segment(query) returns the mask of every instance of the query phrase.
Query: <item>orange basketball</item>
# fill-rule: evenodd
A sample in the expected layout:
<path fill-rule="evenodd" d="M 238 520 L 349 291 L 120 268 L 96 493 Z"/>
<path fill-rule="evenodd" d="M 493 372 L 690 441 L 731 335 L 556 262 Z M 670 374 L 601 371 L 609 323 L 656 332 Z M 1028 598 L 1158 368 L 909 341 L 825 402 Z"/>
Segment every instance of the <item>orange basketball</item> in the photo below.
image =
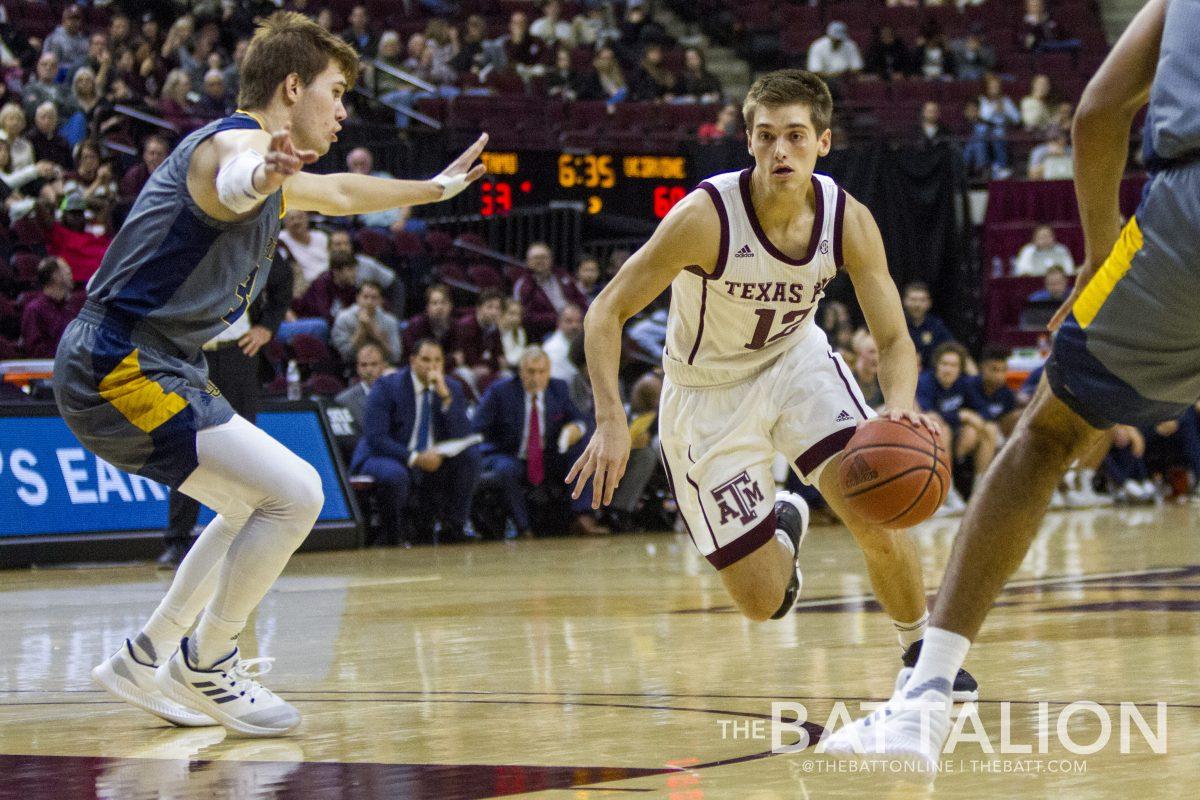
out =
<path fill-rule="evenodd" d="M 908 528 L 929 518 L 943 502 L 950 486 L 951 474 L 948 453 L 941 441 L 927 430 L 911 423 L 882 419 L 860 427 L 847 445 L 839 470 L 839 480 L 850 509 L 867 521 L 891 528 Z"/>

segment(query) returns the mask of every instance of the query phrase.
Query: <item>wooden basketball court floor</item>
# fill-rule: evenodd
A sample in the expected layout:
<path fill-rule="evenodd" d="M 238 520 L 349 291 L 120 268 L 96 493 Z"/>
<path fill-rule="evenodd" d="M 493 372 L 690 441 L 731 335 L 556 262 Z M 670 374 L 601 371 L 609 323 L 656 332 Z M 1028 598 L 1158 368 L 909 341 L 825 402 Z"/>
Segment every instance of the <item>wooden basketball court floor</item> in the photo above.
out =
<path fill-rule="evenodd" d="M 295 702 L 306 718 L 295 736 L 274 740 L 234 739 L 218 728 L 179 730 L 109 698 L 91 684 L 88 670 L 134 632 L 164 591 L 167 577 L 147 565 L 0 572 L 0 798 L 476 798 L 518 796 L 583 800 L 620 797 L 773 799 L 832 797 L 1190 797 L 1200 775 L 1200 542 L 1194 506 L 1052 513 L 1021 571 L 994 612 L 968 663 L 983 687 L 976 711 L 992 754 L 978 740 L 959 744 L 933 786 L 894 774 L 851 772 L 810 748 L 791 754 L 771 753 L 772 701 L 802 703 L 816 735 L 839 700 L 857 716 L 862 701 L 886 699 L 898 666 L 899 650 L 887 619 L 870 600 L 861 557 L 842 527 L 815 527 L 803 551 L 806 582 L 800 609 L 781 622 L 754 625 L 732 612 L 717 576 L 694 552 L 685 535 L 665 534 L 298 555 L 242 636 L 245 653 L 278 658 L 267 684 Z M 931 590 L 941 574 L 958 521 L 926 523 L 917 533 Z M 1132 723 L 1128 753 L 1119 752 L 1119 703 L 1135 703 L 1151 727 L 1163 702 L 1166 746 L 1153 747 Z M 1074 701 L 1092 701 L 1111 716 L 1107 744 L 1098 713 L 1075 714 L 1064 724 L 1073 742 L 1104 745 L 1094 754 L 1074 754 L 1057 734 L 1063 710 Z M 1046 748 L 1035 733 L 1039 702 L 1044 702 L 1050 731 Z M 1000 734 L 1007 717 L 1009 742 L 1032 747 L 1032 754 L 1012 754 Z"/>

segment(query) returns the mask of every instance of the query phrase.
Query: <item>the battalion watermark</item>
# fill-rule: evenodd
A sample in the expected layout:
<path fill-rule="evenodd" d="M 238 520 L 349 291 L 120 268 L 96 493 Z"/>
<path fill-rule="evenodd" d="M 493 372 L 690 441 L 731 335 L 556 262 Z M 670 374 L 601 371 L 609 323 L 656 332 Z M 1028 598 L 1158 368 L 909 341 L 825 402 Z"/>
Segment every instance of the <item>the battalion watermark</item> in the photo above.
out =
<path fill-rule="evenodd" d="M 1039 756 L 1087 756 L 1103 751 L 1123 754 L 1148 751 L 1159 755 L 1167 752 L 1167 704 L 1099 703 L 1083 700 L 1063 705 L 998 702 L 999 730 L 985 728 L 978 703 L 968 703 L 951 710 L 952 723 L 941 753 L 940 771 L 1078 773 L 1086 772 L 1086 761 Z M 768 740 L 773 754 L 797 753 L 813 746 L 813 734 L 819 727 L 831 732 L 878 708 L 882 703 L 834 703 L 825 719 L 811 719 L 804 703 L 780 701 L 772 703 L 770 718 L 717 720 L 721 739 Z M 889 770 L 887 759 L 864 763 L 811 760 L 813 772 Z M 876 726 L 858 743 L 864 753 L 883 752 L 881 737 L 884 726 Z M 921 711 L 921 737 L 929 742 L 931 714 L 941 709 L 932 703 Z M 911 768 L 905 761 L 897 761 L 892 765 L 896 772 Z M 813 752 L 823 753 L 822 742 L 817 742 Z"/>

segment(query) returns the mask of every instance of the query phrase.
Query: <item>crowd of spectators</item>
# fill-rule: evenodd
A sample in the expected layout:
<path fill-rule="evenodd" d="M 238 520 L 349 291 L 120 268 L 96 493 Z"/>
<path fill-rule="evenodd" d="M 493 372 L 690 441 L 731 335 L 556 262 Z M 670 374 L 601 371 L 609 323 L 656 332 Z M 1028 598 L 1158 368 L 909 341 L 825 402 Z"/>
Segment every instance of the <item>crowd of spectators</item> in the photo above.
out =
<path fill-rule="evenodd" d="M 1087 68 L 1099 55 L 1097 40 L 1103 41 L 1098 16 L 1073 10 L 1070 24 L 1082 30 L 1071 31 L 1055 17 L 1056 4 L 1049 7 L 1041 0 L 1025 0 L 1019 13 L 970 14 L 977 7 L 1000 7 L 1000 2 L 886 2 L 898 10 L 872 22 L 853 15 L 884 11 L 885 2 L 820 3 L 821 14 L 786 13 L 787 5 L 771 4 L 775 17 L 755 16 L 767 4 L 755 2 L 741 21 L 733 3 L 705 3 L 724 6 L 742 37 L 743 51 L 752 62 L 762 54 L 764 37 L 779 39 L 778 50 L 758 67 L 801 66 L 822 75 L 830 84 L 835 98 L 835 135 L 843 141 L 874 137 L 925 144 L 948 143 L 961 150 L 969 176 L 980 183 L 1019 175 L 1035 179 L 1071 178 L 1069 120 Z M 705 141 L 740 135 L 715 114 L 697 135 Z M 915 107 L 920 128 L 912 130 L 910 118 L 896 118 Z M 1062 78 L 1060 85 L 1051 84 L 1050 71 Z M 681 3 L 672 4 L 678 13 L 688 13 Z M 944 7 L 951 15 L 931 13 Z M 1046 61 L 1061 56 L 1068 61 Z M 721 33 L 708 27 L 711 36 Z"/>
<path fill-rule="evenodd" d="M 568 271 L 544 242 L 529 245 L 521 268 L 488 267 L 498 280 L 470 291 L 459 274 L 442 274 L 425 243 L 426 227 L 401 209 L 331 223 L 293 209 L 284 218 L 278 258 L 292 274 L 292 304 L 265 353 L 267 391 L 283 393 L 289 360 L 296 359 L 308 390 L 325 394 L 349 410 L 358 438 L 347 452 L 352 467 L 373 479 L 382 540 L 465 537 L 501 517 L 496 533 L 517 536 L 563 524 L 587 535 L 654 524 L 670 506 L 657 475 L 654 434 L 666 305 L 658 301 L 629 324 L 621 385 L 635 433 L 629 470 L 610 511 L 595 516 L 586 496 L 572 501 L 560 481 L 594 425 L 581 331 L 586 308 L 618 265 L 585 255 Z M 102 8 L 67 5 L 45 39 L 24 34 L 12 19 L 0 19 L 0 193 L 4 199 L 6 268 L 0 271 L 0 357 L 51 358 L 62 330 L 82 304 L 83 288 L 140 190 L 182 134 L 234 110 L 240 64 L 258 8 L 253 2 L 193 3 L 192 13 L 126 15 L 120 2 Z M 419 0 L 420 25 L 383 27 L 360 5 L 339 20 L 331 7 L 290 0 L 349 41 L 366 59 L 363 84 L 406 126 L 422 99 L 512 89 L 574 101 L 712 103 L 714 119 L 697 132 L 701 142 L 740 136 L 741 118 L 697 48 L 679 48 L 642 2 L 532 3 L 509 14 L 504 26 L 439 0 Z M 851 81 L 978 81 L 981 91 L 961 108 L 966 126 L 943 119 L 943 103 L 925 100 L 912 138 L 930 148 L 959 139 L 965 164 L 979 176 L 1006 177 L 1015 169 L 1010 147 L 1014 134 L 1038 139 L 1026 166 L 1029 177 L 1069 177 L 1071 105 L 1045 74 L 1036 75 L 1018 103 L 986 30 L 951 38 L 930 26 L 911 44 L 887 24 L 860 46 L 836 19 L 811 44 L 804 63 L 843 88 Z M 947 509 L 952 514 L 1013 427 L 1032 387 L 1013 392 L 1004 383 L 1007 353 L 991 350 L 975 361 L 935 314 L 927 286 L 907 285 L 902 299 L 923 368 L 918 399 L 942 421 L 958 482 Z M 1063 503 L 1102 503 L 1093 490 L 1107 484 L 1110 499 L 1149 500 L 1149 479 L 1169 450 L 1200 476 L 1200 425 L 1191 413 L 1151 430 L 1115 429 L 1107 450 L 1079 466 L 1063 486 Z M 1014 275 L 1043 277 L 1044 287 L 1028 298 L 1029 319 L 1051 312 L 1066 294 L 1076 264 L 1047 225 L 1015 257 Z M 849 311 L 831 302 L 820 320 L 874 406 L 882 403 L 877 349 L 867 330 L 853 327 Z M 1031 51 L 1071 50 L 1073 40 L 1037 0 L 1027 0 L 1021 46 Z M 385 177 L 367 147 L 346 154 L 346 170 Z M 458 451 L 445 445 L 473 435 L 483 440 Z M 417 89 L 396 71 L 415 75 L 434 89 Z M 129 109 L 161 121 L 148 129 Z"/>

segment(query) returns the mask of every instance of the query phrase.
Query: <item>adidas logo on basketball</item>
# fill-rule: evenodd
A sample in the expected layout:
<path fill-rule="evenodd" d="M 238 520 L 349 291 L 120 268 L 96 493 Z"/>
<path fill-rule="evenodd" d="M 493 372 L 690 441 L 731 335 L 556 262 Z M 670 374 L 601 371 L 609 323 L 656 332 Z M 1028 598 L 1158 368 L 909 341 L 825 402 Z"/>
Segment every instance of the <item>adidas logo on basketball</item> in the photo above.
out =
<path fill-rule="evenodd" d="M 752 257 L 755 255 L 748 244 L 744 244 L 734 255 L 735 258 L 748 257 Z"/>
<path fill-rule="evenodd" d="M 844 481 L 846 488 L 852 488 L 864 483 L 875 480 L 879 475 L 866 461 L 861 455 L 856 455 L 850 465 Z"/>
<path fill-rule="evenodd" d="M 844 422 L 851 421 L 853 418 L 849 415 L 847 411 L 842 410 L 836 418 L 835 422 Z"/>

